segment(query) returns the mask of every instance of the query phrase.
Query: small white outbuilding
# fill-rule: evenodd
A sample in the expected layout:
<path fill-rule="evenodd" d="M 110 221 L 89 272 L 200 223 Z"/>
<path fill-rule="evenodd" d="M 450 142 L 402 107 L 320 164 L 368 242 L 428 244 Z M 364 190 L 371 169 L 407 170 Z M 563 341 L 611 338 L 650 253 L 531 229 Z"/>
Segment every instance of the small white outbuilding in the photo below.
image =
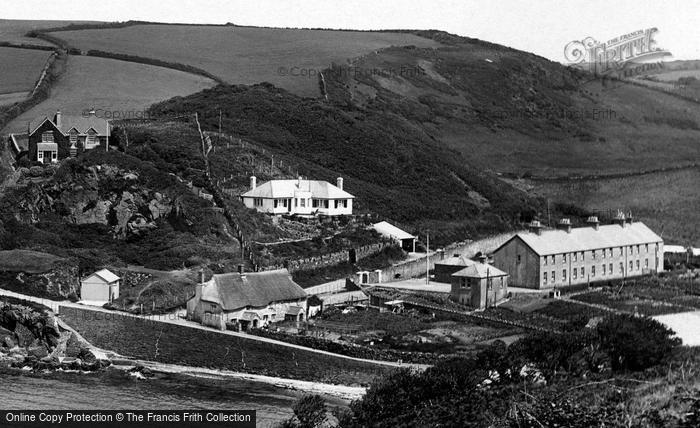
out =
<path fill-rule="evenodd" d="M 81 301 L 86 304 L 95 305 L 102 305 L 111 302 L 119 297 L 119 293 L 120 277 L 105 268 L 92 274 L 83 280 L 81 284 Z"/>

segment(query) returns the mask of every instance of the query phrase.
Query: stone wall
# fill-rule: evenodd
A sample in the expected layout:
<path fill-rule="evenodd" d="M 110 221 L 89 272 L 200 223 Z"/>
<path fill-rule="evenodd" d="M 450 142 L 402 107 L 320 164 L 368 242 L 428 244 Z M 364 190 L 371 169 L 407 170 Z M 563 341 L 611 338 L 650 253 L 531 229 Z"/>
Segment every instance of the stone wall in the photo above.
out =
<path fill-rule="evenodd" d="M 370 362 L 353 360 L 333 355 L 324 354 L 274 343 L 270 343 L 239 335 L 232 335 L 203 328 L 199 328 L 142 318 L 121 313 L 61 306 L 60 311 L 62 319 L 95 346 L 127 356 L 157 362 L 228 370 L 320 382 L 347 384 L 367 384 L 392 368 Z"/>
<path fill-rule="evenodd" d="M 274 265 L 262 267 L 259 270 L 272 270 L 286 268 L 291 272 L 306 270 L 312 270 L 326 267 L 348 262 L 350 258 L 350 249 L 313 257 L 291 260 L 287 261 L 284 265 Z M 363 246 L 355 249 L 356 260 L 360 260 L 378 253 L 389 247 L 396 246 L 395 243 L 379 243 Z"/>

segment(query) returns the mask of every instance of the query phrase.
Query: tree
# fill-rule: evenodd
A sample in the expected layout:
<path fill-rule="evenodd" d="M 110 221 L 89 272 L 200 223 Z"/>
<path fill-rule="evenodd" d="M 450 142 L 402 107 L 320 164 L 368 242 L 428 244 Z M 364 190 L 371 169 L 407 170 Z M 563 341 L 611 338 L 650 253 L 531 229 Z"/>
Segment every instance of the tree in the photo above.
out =
<path fill-rule="evenodd" d="M 318 395 L 306 395 L 296 401 L 292 407 L 295 416 L 287 420 L 280 425 L 280 428 L 316 428 L 321 426 L 327 419 L 326 415 L 327 411 L 324 399 Z"/>

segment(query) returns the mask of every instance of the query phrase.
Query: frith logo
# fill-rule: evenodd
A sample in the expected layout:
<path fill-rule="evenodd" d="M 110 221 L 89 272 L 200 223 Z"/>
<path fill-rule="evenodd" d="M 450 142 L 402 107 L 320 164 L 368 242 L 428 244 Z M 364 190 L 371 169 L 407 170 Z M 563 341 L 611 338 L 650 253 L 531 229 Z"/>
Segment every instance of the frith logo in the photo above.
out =
<path fill-rule="evenodd" d="M 644 30 L 640 30 L 615 38 L 603 43 L 597 41 L 591 37 L 578 41 L 569 42 L 565 47 L 564 52 L 566 59 L 571 65 L 588 70 L 596 76 L 602 76 L 620 78 L 629 77 L 649 69 L 662 67 L 659 63 L 649 63 L 654 60 L 658 61 L 665 56 L 671 56 L 670 52 L 657 46 L 654 37 L 658 31 L 656 27 Z M 640 63 L 644 63 L 645 67 L 638 67 Z"/>

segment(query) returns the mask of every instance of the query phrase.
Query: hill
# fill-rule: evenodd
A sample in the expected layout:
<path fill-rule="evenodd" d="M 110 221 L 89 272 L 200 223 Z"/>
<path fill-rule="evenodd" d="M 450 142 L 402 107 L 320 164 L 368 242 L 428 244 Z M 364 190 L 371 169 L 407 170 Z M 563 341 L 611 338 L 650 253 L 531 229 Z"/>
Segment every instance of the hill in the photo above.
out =
<path fill-rule="evenodd" d="M 300 175 L 332 181 L 339 176 L 345 177 L 345 189 L 357 196 L 355 208 L 360 212 L 373 212 L 422 230 L 430 229 L 432 238 L 439 244 L 507 229 L 519 222 L 528 220 L 538 211 L 539 203 L 486 173 L 455 151 L 449 149 L 393 112 L 365 111 L 328 104 L 318 99 L 302 98 L 268 84 L 248 86 L 233 86 L 223 85 L 186 97 L 173 99 L 153 106 L 149 112 L 154 116 L 178 116 L 198 112 L 206 129 L 218 129 L 219 108 L 222 112 L 222 126 L 225 131 L 249 140 L 281 156 L 288 156 Z M 221 171 L 222 176 L 241 174 L 240 170 Z"/>
<path fill-rule="evenodd" d="M 154 164 L 116 151 L 108 153 L 95 149 L 76 158 L 63 162 L 60 167 L 21 169 L 22 177 L 16 186 L 9 187 L 0 198 L 0 250 L 23 249 L 44 252 L 75 260 L 81 270 L 90 270 L 107 265 L 120 266 L 131 264 L 165 270 L 212 263 L 230 263 L 238 254 L 238 242 L 226 231 L 224 218 L 212 203 L 196 196 L 177 177 L 157 168 Z"/>
<path fill-rule="evenodd" d="M 27 122 L 37 117 L 60 110 L 65 114 L 80 115 L 88 109 L 95 108 L 100 116 L 109 119 L 116 117 L 142 117 L 145 109 L 154 102 L 165 100 L 173 96 L 189 94 L 214 85 L 213 81 L 208 78 L 166 68 L 105 58 L 77 56 L 68 56 L 65 70 L 62 77 L 53 85 L 50 97 L 17 117 L 6 126 L 3 132 L 18 132 L 25 131 Z"/>
<path fill-rule="evenodd" d="M 20 43 L 48 46 L 52 46 L 52 44 L 43 40 L 27 37 L 26 34 L 31 31 L 67 26 L 73 24 L 83 24 L 96 23 L 96 21 L 71 21 L 49 20 L 16 20 L 0 19 L 0 42 Z"/>
<path fill-rule="evenodd" d="M 70 46 L 85 51 L 91 50 L 130 55 L 195 66 L 207 71 L 229 83 L 252 84 L 267 81 L 302 96 L 319 96 L 318 71 L 329 66 L 334 61 L 341 61 L 394 45 L 414 45 L 424 47 L 438 47 L 437 42 L 406 33 L 291 29 L 244 27 L 229 25 L 173 25 L 137 23 L 119 28 L 104 28 L 54 32 L 50 34 L 63 40 Z"/>

